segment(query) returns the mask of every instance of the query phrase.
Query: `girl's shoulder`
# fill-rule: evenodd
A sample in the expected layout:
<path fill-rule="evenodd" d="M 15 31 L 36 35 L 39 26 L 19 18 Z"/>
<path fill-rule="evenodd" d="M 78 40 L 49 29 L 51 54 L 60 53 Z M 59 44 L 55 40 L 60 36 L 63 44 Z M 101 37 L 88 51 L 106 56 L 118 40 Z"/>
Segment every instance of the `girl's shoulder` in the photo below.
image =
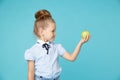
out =
<path fill-rule="evenodd" d="M 61 43 L 53 43 L 53 46 L 57 48 L 63 47 Z"/>
<path fill-rule="evenodd" d="M 57 43 L 52 43 L 54 47 L 55 45 L 56 47 L 61 45 L 63 44 Z"/>
<path fill-rule="evenodd" d="M 63 44 L 57 43 L 59 44 L 54 44 L 54 48 L 56 49 L 58 54 L 61 56 L 62 56 L 66 51 L 62 45 Z"/>
<path fill-rule="evenodd" d="M 39 49 L 38 47 L 40 46 L 38 44 L 34 44 L 34 45 L 27 49 L 26 50 L 24 56 L 25 56 L 25 60 L 35 60 L 35 56 L 37 56 L 37 53 Z"/>
<path fill-rule="evenodd" d="M 36 50 L 37 48 L 38 50 L 39 45 L 37 43 L 27 49 L 28 50 L 32 52 Z"/>

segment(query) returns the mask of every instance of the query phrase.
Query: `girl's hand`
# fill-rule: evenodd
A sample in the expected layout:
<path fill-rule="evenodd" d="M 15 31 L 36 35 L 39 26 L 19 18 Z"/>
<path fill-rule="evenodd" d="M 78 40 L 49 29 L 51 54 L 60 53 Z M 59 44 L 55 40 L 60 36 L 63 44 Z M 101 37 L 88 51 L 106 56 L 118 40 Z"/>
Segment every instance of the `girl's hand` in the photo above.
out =
<path fill-rule="evenodd" d="M 85 43 L 90 39 L 90 35 L 85 36 L 87 37 L 81 39 L 80 42 L 81 44 Z"/>

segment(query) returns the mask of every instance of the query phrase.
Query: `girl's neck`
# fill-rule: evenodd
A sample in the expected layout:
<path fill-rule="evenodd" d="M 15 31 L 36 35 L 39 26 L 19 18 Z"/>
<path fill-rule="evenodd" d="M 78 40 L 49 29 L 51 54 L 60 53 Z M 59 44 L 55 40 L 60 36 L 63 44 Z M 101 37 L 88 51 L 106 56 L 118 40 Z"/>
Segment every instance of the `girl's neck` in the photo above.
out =
<path fill-rule="evenodd" d="M 47 42 L 49 41 L 43 38 L 39 38 L 37 39 L 41 40 L 45 42 Z"/>

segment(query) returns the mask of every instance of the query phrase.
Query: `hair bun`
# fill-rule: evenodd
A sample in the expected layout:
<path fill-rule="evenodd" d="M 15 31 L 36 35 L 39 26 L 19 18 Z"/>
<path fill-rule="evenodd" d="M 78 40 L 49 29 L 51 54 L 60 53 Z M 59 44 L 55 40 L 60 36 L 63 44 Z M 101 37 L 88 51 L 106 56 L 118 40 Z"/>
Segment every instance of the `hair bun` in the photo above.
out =
<path fill-rule="evenodd" d="M 36 11 L 35 16 L 36 20 L 44 19 L 50 17 L 52 17 L 49 11 L 45 10 L 41 10 L 37 12 Z"/>

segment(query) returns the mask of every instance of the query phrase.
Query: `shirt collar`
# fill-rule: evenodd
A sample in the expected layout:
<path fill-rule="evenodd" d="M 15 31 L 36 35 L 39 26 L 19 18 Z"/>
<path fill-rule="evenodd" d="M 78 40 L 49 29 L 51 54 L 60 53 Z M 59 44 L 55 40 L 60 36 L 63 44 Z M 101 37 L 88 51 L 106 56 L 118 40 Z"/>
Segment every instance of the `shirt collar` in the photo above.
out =
<path fill-rule="evenodd" d="M 48 41 L 49 42 L 45 42 L 42 40 L 38 39 L 37 42 L 43 45 L 43 44 L 47 43 L 48 44 L 52 43 Z"/>

